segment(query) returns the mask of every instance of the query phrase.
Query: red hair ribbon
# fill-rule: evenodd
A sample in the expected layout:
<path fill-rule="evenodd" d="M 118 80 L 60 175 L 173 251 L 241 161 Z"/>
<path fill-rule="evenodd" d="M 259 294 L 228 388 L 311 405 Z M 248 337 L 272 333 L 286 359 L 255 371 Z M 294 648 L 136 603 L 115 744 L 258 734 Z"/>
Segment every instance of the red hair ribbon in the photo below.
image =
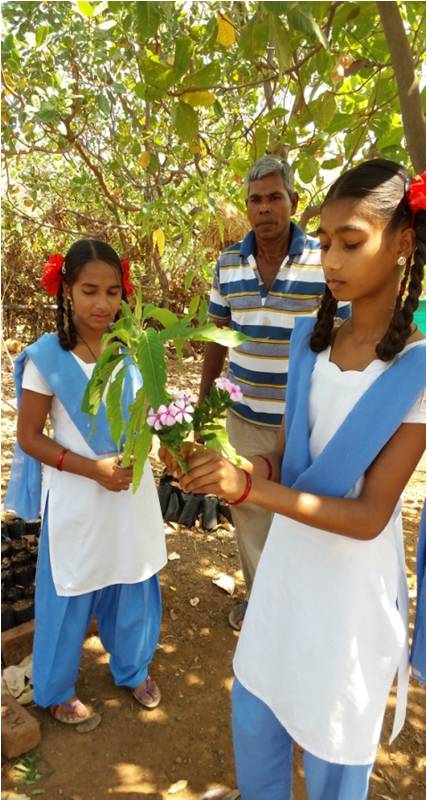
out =
<path fill-rule="evenodd" d="M 64 258 L 61 254 L 55 253 L 50 256 L 48 260 L 43 266 L 42 271 L 41 284 L 48 294 L 53 296 L 57 295 L 63 280 L 62 265 L 63 267 Z"/>
<path fill-rule="evenodd" d="M 130 265 L 128 260 L 124 258 L 120 258 L 121 268 L 122 266 L 123 281 L 123 285 L 126 295 L 130 295 L 134 293 L 134 287 L 130 280 L 129 273 L 130 269 Z"/>
<path fill-rule="evenodd" d="M 417 175 L 412 179 L 407 192 L 407 202 L 413 214 L 421 210 L 426 210 L 426 172 L 424 171 L 421 175 Z"/>

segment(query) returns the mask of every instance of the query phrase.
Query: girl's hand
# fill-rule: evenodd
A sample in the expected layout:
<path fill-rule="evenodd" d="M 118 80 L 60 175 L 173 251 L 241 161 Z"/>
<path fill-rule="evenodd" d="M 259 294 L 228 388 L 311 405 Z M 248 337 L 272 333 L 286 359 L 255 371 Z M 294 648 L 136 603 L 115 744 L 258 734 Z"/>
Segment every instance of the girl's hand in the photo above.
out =
<path fill-rule="evenodd" d="M 199 449 L 198 452 L 188 458 L 189 471 L 180 478 L 180 486 L 184 491 L 215 495 L 223 497 L 228 500 L 233 501 L 241 497 L 246 487 L 246 479 L 245 472 L 211 449 Z"/>
<path fill-rule="evenodd" d="M 117 456 L 100 459 L 95 461 L 95 472 L 94 479 L 105 489 L 115 492 L 119 492 L 124 490 L 128 490 L 132 480 L 132 468 L 124 468 L 120 467 L 117 461 Z"/>
<path fill-rule="evenodd" d="M 184 474 L 176 458 L 163 444 L 159 449 L 158 454 L 159 459 L 164 462 L 168 470 L 168 473 L 179 479 Z M 189 442 L 184 442 L 181 447 L 179 454 L 186 463 L 189 463 L 189 457 L 197 452 L 204 452 L 205 448 L 197 443 Z"/>

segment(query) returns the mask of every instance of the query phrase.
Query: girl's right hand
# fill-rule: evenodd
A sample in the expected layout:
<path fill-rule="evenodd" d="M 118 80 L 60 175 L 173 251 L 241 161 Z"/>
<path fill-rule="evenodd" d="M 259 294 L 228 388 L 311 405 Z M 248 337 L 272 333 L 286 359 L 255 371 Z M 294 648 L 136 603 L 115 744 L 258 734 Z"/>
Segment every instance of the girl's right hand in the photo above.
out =
<path fill-rule="evenodd" d="M 119 492 L 124 490 L 128 490 L 132 481 L 132 468 L 122 468 L 117 462 L 117 457 L 113 456 L 102 459 L 96 460 L 95 465 L 95 473 L 94 478 L 103 488 L 115 492 Z"/>

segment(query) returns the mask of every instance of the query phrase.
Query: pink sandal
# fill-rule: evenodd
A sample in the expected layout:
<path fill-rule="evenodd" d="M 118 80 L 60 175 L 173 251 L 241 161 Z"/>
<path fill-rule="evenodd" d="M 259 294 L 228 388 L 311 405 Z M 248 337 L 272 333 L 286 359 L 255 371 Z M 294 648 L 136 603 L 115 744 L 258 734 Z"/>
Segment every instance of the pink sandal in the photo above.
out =
<path fill-rule="evenodd" d="M 78 698 L 77 700 L 57 704 L 50 706 L 50 713 L 56 721 L 69 725 L 76 725 L 85 722 L 92 717 L 91 713 L 87 709 L 83 703 Z M 68 719 L 64 719 L 58 714 L 59 710 L 64 708 L 73 711 L 73 712 L 80 708 L 85 709 L 86 713 L 84 716 L 79 716 Z"/>
<path fill-rule="evenodd" d="M 154 709 L 160 704 L 161 698 L 161 693 L 156 681 L 149 676 L 148 675 L 144 683 L 138 687 L 133 689 L 132 694 L 137 701 L 146 709 Z"/>

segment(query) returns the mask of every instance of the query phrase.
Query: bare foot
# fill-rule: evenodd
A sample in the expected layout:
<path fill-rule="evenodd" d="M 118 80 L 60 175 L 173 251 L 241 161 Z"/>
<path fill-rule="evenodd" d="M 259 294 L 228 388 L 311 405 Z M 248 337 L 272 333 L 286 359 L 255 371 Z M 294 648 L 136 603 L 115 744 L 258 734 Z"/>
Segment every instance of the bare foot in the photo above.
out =
<path fill-rule="evenodd" d="M 75 696 L 68 701 L 50 706 L 50 711 L 53 717 L 58 721 L 62 723 L 74 725 L 89 719 L 91 715 L 87 707 Z"/>

